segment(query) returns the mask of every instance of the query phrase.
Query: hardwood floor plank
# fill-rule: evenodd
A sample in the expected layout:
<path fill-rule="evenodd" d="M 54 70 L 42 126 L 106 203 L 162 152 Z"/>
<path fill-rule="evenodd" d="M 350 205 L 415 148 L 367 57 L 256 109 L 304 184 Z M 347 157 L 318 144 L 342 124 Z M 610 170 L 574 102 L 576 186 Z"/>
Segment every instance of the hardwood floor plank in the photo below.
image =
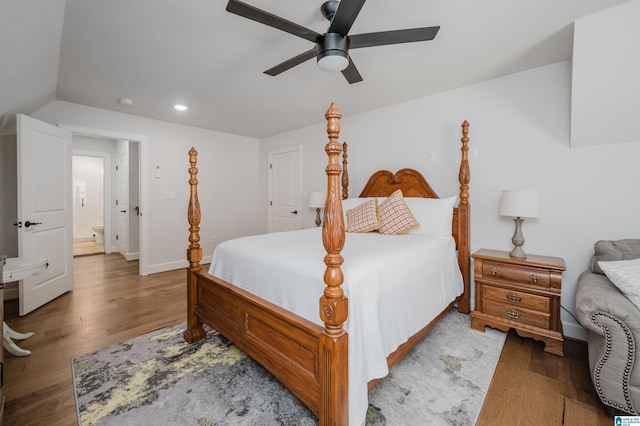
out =
<path fill-rule="evenodd" d="M 532 371 L 529 371 L 525 380 L 523 392 L 525 396 L 522 400 L 517 423 L 519 425 L 562 425 L 564 408 L 564 397 L 558 393 L 558 381 L 544 376 Z"/>
<path fill-rule="evenodd" d="M 510 332 L 507 338 L 489 389 L 488 394 L 476 424 L 480 426 L 502 426 L 513 425 L 514 419 L 518 418 L 521 403 L 524 396 L 522 383 L 526 380 L 531 349 L 531 343 Z"/>
<path fill-rule="evenodd" d="M 536 373 L 552 379 L 557 380 L 559 373 L 560 365 L 562 362 L 562 358 L 555 355 L 544 352 L 544 343 L 537 341 L 533 341 L 534 348 L 532 350 L 529 365 L 529 370 Z"/>

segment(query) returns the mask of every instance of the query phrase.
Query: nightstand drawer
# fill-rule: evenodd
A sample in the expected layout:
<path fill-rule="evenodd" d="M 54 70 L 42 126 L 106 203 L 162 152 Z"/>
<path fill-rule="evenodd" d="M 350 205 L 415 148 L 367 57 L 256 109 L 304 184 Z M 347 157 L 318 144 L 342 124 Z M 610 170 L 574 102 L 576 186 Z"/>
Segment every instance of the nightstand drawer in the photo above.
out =
<path fill-rule="evenodd" d="M 531 310 L 513 306 L 513 305 L 495 301 L 493 300 L 485 300 L 483 312 L 496 317 L 526 324 L 542 328 L 549 329 L 550 327 L 550 314 Z"/>
<path fill-rule="evenodd" d="M 493 287 L 485 284 L 482 288 L 483 295 L 482 293 L 483 300 L 489 299 L 512 306 L 515 308 L 521 307 L 539 311 L 546 313 L 550 312 L 550 298 L 543 296 L 526 293 L 498 287 Z"/>
<path fill-rule="evenodd" d="M 489 261 L 484 261 L 482 266 L 483 278 L 487 279 L 512 283 L 519 283 L 541 287 L 548 288 L 550 280 L 550 274 L 548 270 L 538 268 L 528 267 L 520 265 L 514 265 Z"/>

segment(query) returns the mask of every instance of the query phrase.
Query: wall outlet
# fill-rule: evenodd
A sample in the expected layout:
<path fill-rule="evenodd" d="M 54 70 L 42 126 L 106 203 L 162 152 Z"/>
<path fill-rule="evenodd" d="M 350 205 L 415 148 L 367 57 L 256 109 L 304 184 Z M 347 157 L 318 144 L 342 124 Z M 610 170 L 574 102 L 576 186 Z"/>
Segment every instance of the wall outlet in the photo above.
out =
<path fill-rule="evenodd" d="M 478 156 L 477 147 L 475 146 L 471 146 L 469 150 L 469 158 L 472 159 L 476 159 Z"/>

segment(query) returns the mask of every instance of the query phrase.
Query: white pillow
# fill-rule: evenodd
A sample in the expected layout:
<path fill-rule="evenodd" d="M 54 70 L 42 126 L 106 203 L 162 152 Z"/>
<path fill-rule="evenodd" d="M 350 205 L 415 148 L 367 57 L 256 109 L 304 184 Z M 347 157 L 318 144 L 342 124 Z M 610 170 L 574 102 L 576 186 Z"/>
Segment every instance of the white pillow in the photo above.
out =
<path fill-rule="evenodd" d="M 640 258 L 636 259 L 616 261 L 599 261 L 598 264 L 605 274 L 620 291 L 640 310 Z"/>
<path fill-rule="evenodd" d="M 404 200 L 411 211 L 415 219 L 420 223 L 420 227 L 410 231 L 409 234 L 421 234 L 441 236 L 452 236 L 452 231 L 453 209 L 457 200 L 457 196 L 446 198 L 427 198 L 405 197 Z"/>

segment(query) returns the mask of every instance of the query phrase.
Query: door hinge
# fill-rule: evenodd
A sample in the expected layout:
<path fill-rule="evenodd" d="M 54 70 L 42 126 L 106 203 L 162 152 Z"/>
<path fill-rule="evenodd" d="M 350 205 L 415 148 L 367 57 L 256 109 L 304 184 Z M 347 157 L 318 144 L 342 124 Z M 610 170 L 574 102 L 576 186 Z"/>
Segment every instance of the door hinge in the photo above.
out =
<path fill-rule="evenodd" d="M 270 170 L 271 169 L 273 168 L 273 164 L 271 162 L 269 165 Z"/>
<path fill-rule="evenodd" d="M 115 204 L 118 205 L 119 205 L 118 200 L 115 200 Z"/>
<path fill-rule="evenodd" d="M 117 172 L 119 169 L 117 164 L 115 167 Z"/>
<path fill-rule="evenodd" d="M 120 239 L 119 238 L 118 234 L 117 236 L 116 234 L 116 240 Z"/>
<path fill-rule="evenodd" d="M 272 201 L 269 201 L 269 205 L 272 206 L 273 205 Z"/>

